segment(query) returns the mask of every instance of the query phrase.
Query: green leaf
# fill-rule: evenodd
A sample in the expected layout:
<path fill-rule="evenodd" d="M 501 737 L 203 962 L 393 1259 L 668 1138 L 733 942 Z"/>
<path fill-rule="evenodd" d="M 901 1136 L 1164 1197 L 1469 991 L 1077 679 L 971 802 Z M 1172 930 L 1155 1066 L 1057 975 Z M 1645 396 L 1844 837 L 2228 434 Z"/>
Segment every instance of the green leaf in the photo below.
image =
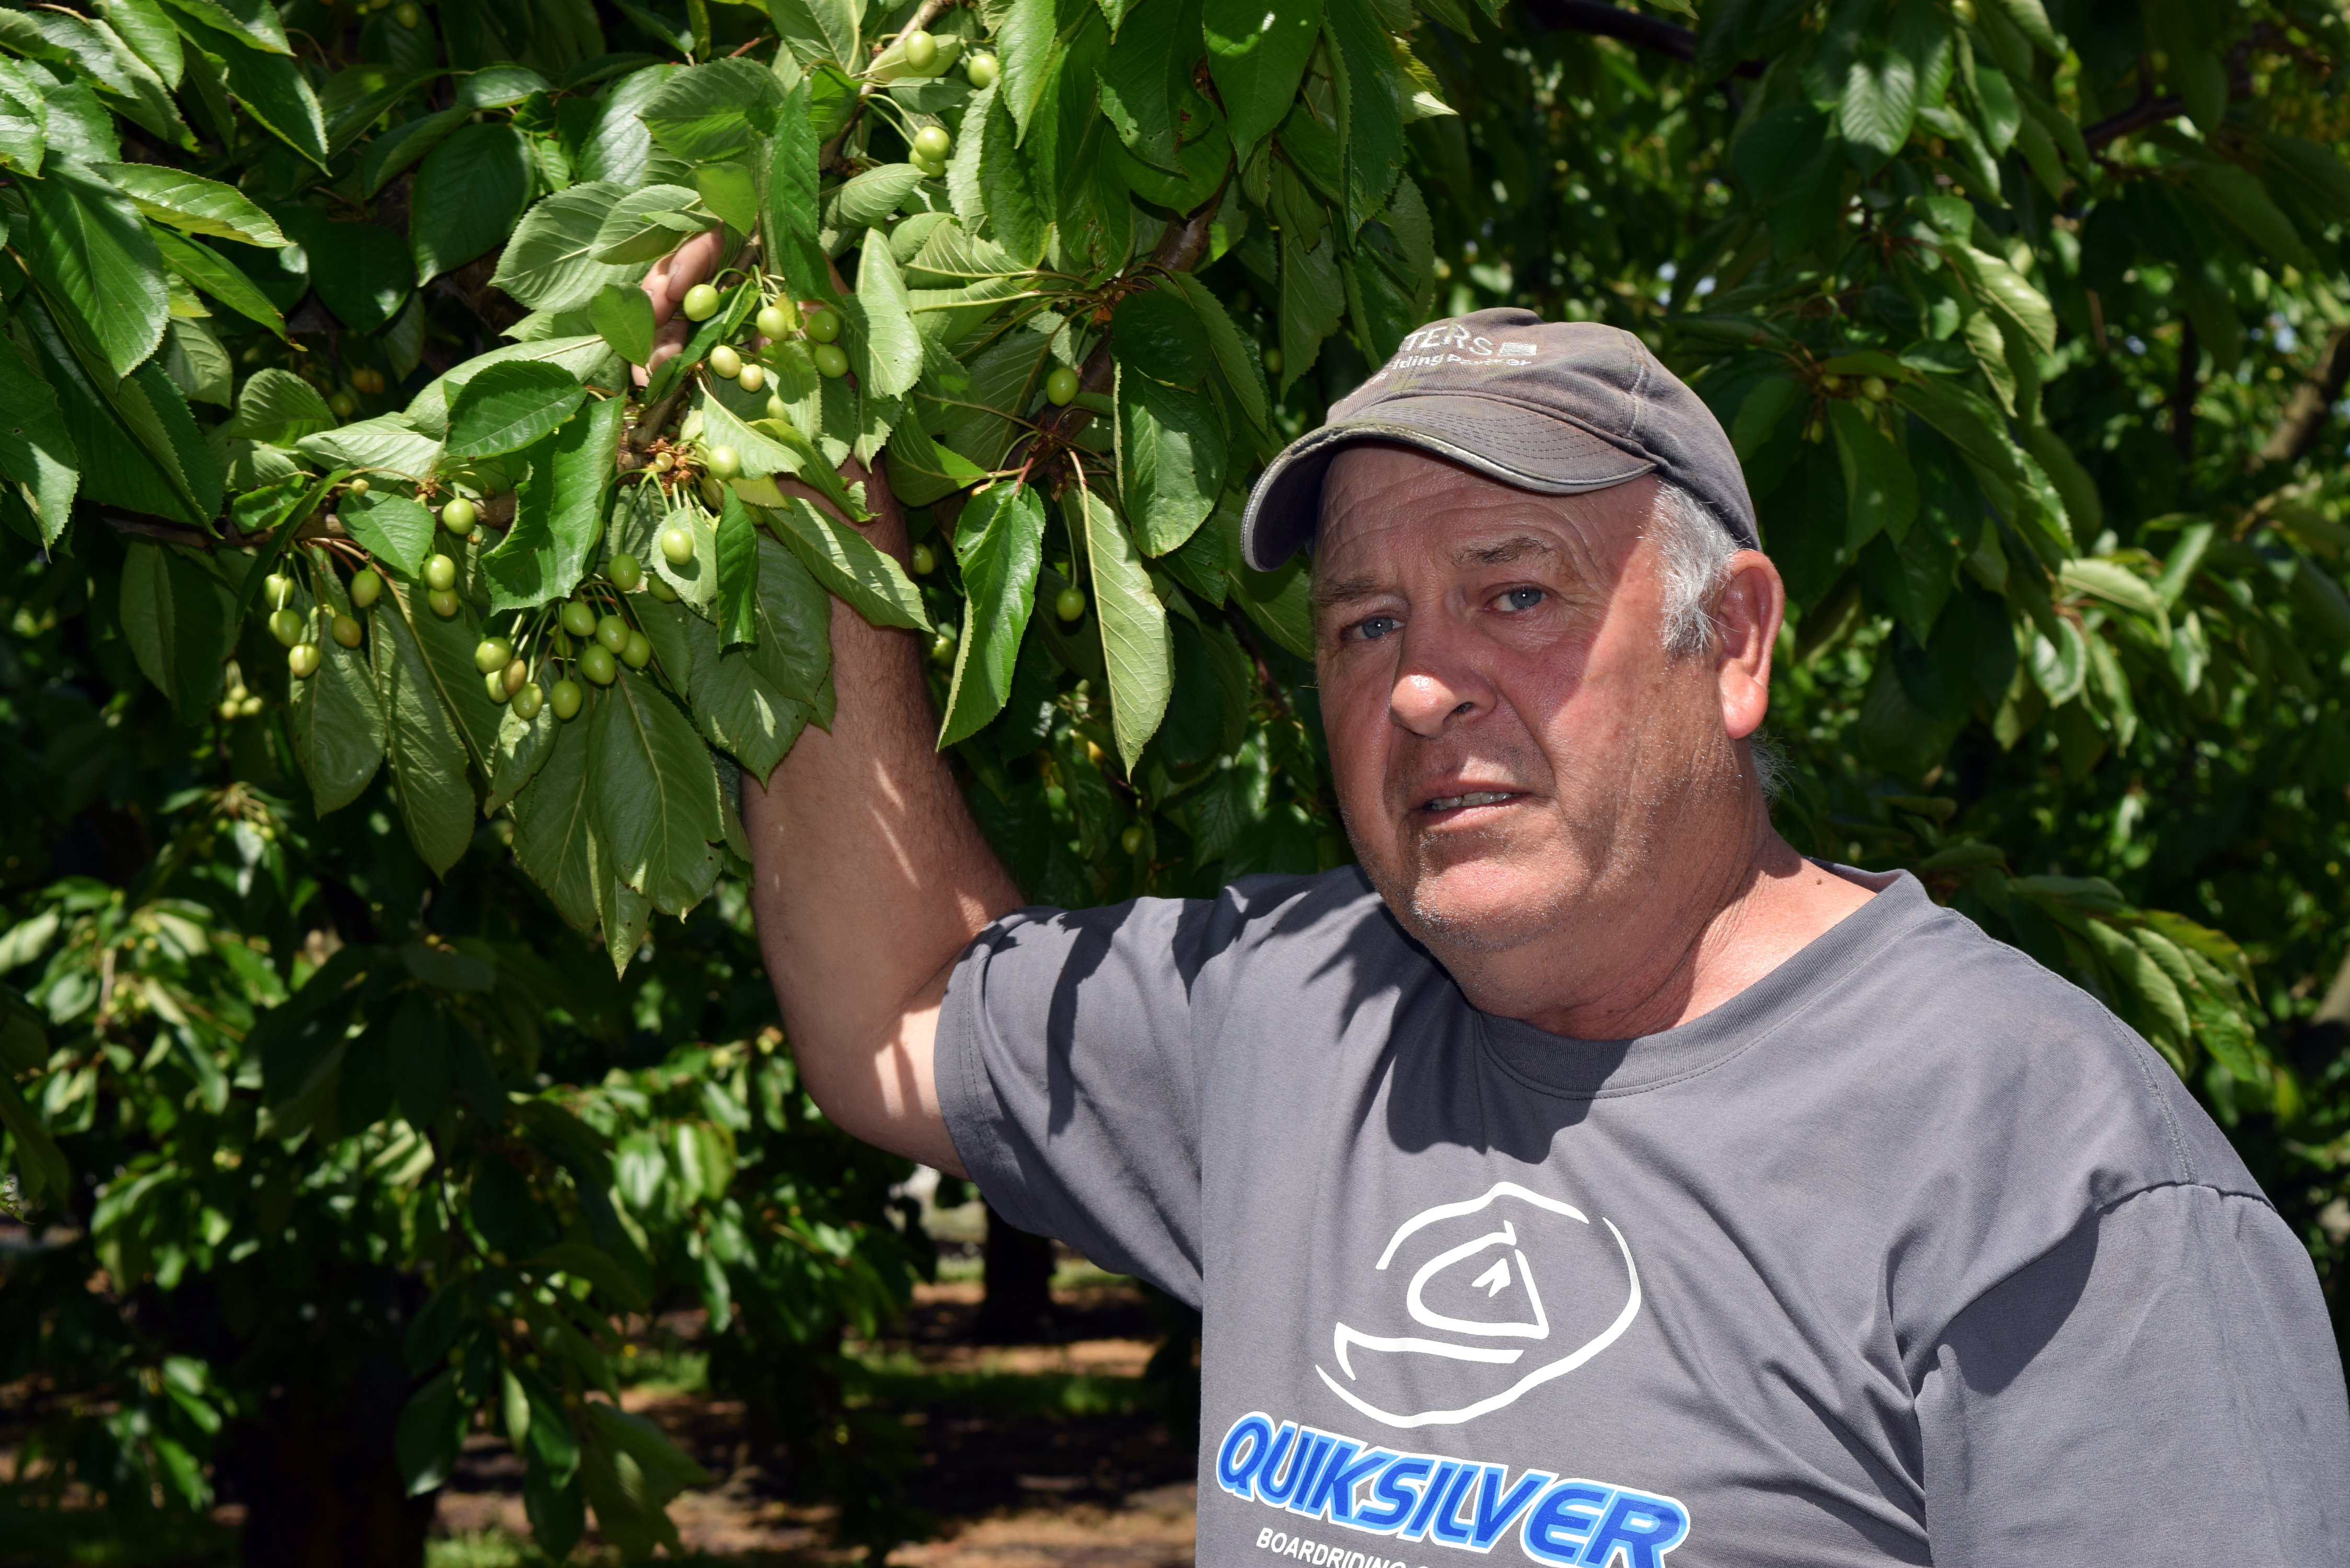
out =
<path fill-rule="evenodd" d="M 2002 259 L 1968 245 L 1951 245 L 1944 252 L 1978 296 L 2017 324 L 2043 354 L 2054 350 L 2056 327 L 2054 313 L 2045 298 Z"/>
<path fill-rule="evenodd" d="M 771 525 L 820 583 L 876 626 L 931 630 L 920 594 L 897 562 L 848 525 L 831 517 L 795 495 L 781 509 L 761 509 Z"/>
<path fill-rule="evenodd" d="M 2064 51 L 2041 0 L 1989 0 L 2002 16 L 2036 48 L 2052 58 L 2061 57 Z"/>
<path fill-rule="evenodd" d="M 611 204 L 599 221 L 591 242 L 590 257 L 598 265 L 644 264 L 654 261 L 676 247 L 680 241 L 710 226 L 712 217 L 701 209 L 698 192 L 682 185 L 659 183 L 626 192 Z"/>
<path fill-rule="evenodd" d="M 1212 357 L 1204 323 L 1176 292 L 1165 290 L 1148 290 L 1131 295 L 1118 304 L 1112 321 L 1111 340 L 1118 363 L 1171 386 L 1200 389 L 1207 379 Z"/>
<path fill-rule="evenodd" d="M 120 625 L 141 671 L 169 700 L 183 723 L 204 723 L 222 687 L 223 663 L 234 644 L 233 599 L 213 562 L 196 552 L 134 538 L 126 543 L 120 601 Z"/>
<path fill-rule="evenodd" d="M 910 163 L 891 163 L 866 170 L 841 184 L 825 206 L 827 226 L 845 231 L 878 226 L 898 211 L 908 196 L 920 185 L 923 178 L 919 169 Z"/>
<path fill-rule="evenodd" d="M 82 472 L 81 497 L 150 513 L 197 526 L 209 526 L 221 504 L 222 475 L 218 460 L 199 432 L 177 388 L 159 363 L 142 364 L 130 379 L 116 380 L 107 367 L 67 340 L 41 303 L 20 295 L 17 313 L 33 341 L 40 371 L 56 394 L 68 432 L 77 451 L 104 452 L 107 460 Z"/>
<path fill-rule="evenodd" d="M 2306 269 L 2317 265 L 2303 236 L 2260 182 L 2234 164 L 2199 160 L 2186 164 L 2183 169 L 2192 188 L 2272 258 Z"/>
<path fill-rule="evenodd" d="M 642 1285 L 608 1254 L 583 1241 L 560 1241 L 530 1260 L 524 1266 L 542 1272 L 559 1272 L 577 1277 L 594 1285 L 623 1310 L 640 1314 L 650 1310 L 650 1302 Z M 541 1421 L 536 1417 L 531 1425 L 535 1441 Z M 558 1403 L 554 1409 L 559 1415 L 562 1408 Z"/>
<path fill-rule="evenodd" d="M 1891 440 L 1881 432 L 1855 401 L 1841 399 L 1829 401 L 1828 412 L 1847 490 L 1847 549 L 1856 554 L 1861 545 L 1881 530 L 1898 542 L 1905 536 L 1918 507 L 1917 483 L 1906 456 Z"/>
<path fill-rule="evenodd" d="M 910 313 L 911 306 L 897 263 L 886 243 L 868 243 L 861 250 L 857 288 L 852 304 L 852 339 L 861 339 L 864 361 L 857 366 L 861 387 L 884 398 L 899 398 L 912 389 L 921 372 L 925 350 Z"/>
<path fill-rule="evenodd" d="M 754 138 L 770 132 L 782 109 L 783 89 L 772 71 L 745 58 L 729 57 L 690 67 L 669 78 L 639 113 L 655 143 L 691 165 L 719 160 L 751 147 Z"/>
<path fill-rule="evenodd" d="M 817 140 L 810 118 L 811 85 L 805 79 L 787 95 L 773 140 L 764 193 L 770 265 L 783 274 L 800 298 L 835 298 L 829 265 L 821 243 L 822 225 Z M 975 129 L 978 123 L 966 115 L 965 124 Z"/>
<path fill-rule="evenodd" d="M 442 1486 L 453 1473 L 469 1412 L 460 1406 L 454 1368 L 442 1372 L 411 1397 L 400 1412 L 395 1430 L 395 1455 L 407 1497 L 416 1497 Z"/>
<path fill-rule="evenodd" d="M 1399 70 L 1389 37 L 1368 0 L 1326 0 L 1325 33 L 1331 45 L 1337 110 L 1345 165 L 1347 226 L 1350 234 L 1383 209 L 1401 171 L 1404 152 L 1401 99 L 1396 84 Z"/>
<path fill-rule="evenodd" d="M 53 545 L 65 531 L 78 485 L 80 459 L 67 429 L 55 390 L 32 368 L 14 342 L 0 337 L 0 474 L 16 487 L 18 497 L 36 521 L 43 546 Z"/>
<path fill-rule="evenodd" d="M 48 118 L 44 84 L 37 84 L 26 67 L 11 60 L 0 59 L 0 163 L 27 176 L 38 175 L 47 151 Z"/>
<path fill-rule="evenodd" d="M 432 472 L 441 453 L 440 442 L 418 433 L 401 415 L 385 415 L 301 438 L 296 444 L 304 454 L 323 464 L 391 475 L 411 480 L 421 479 Z"/>
<path fill-rule="evenodd" d="M 592 809 L 588 784 L 591 722 L 585 715 L 567 722 L 554 720 L 549 707 L 541 715 L 556 724 L 555 737 L 536 774 L 515 794 L 513 803 L 516 828 L 514 844 L 516 858 L 574 928 L 585 930 L 595 924 L 598 913 L 593 885 Z"/>
<path fill-rule="evenodd" d="M 73 1189 L 69 1166 L 50 1132 L 19 1094 L 10 1076 L 0 1071 L 0 1124 L 14 1137 L 26 1197 L 37 1202 L 47 1197 L 61 1209 L 70 1200 Z"/>
<path fill-rule="evenodd" d="M 1087 490 L 1072 490 L 1062 502 L 1084 538 L 1112 702 L 1112 730 L 1122 761 L 1130 772 L 1161 721 L 1172 689 L 1172 647 L 1165 611 L 1153 588 L 1143 558 L 1127 530 L 1101 497 Z"/>
<path fill-rule="evenodd" d="M 1025 484 L 993 484 L 972 494 L 956 521 L 955 549 L 962 566 L 968 602 L 939 744 L 941 749 L 969 737 L 992 722 L 1008 699 L 1023 636 L 1030 616 L 1042 555 L 1045 512 L 1035 492 Z"/>
<path fill-rule="evenodd" d="M 1180 33 L 1191 14 L 1184 7 L 1156 5 L 1136 10 L 1129 25 L 1116 16 L 1108 19 L 1117 36 L 1100 71 L 1100 106 L 1126 149 L 1147 164 L 1167 171 L 1180 171 L 1174 104 L 1176 94 L 1190 86 L 1182 74 L 1197 57 L 1196 36 L 1191 55 L 1184 54 Z"/>
<path fill-rule="evenodd" d="M 1121 364 L 1118 380 L 1116 440 L 1121 493 L 1143 553 L 1159 556 L 1180 546 L 1211 512 L 1224 483 L 1226 445 L 1213 409 L 1201 392 L 1179 390 L 1148 376 L 1134 373 Z"/>
<path fill-rule="evenodd" d="M 264 326 L 282 338 L 286 335 L 282 314 L 243 272 L 204 246 L 169 232 L 150 230 L 151 235 L 170 272 L 230 308 Z"/>
<path fill-rule="evenodd" d="M 858 8 L 849 0 L 768 0 L 768 10 L 780 37 L 790 48 L 800 62 L 829 61 L 851 71 L 861 69 L 867 63 L 859 49 Z"/>
<path fill-rule="evenodd" d="M 370 198 L 378 195 L 386 185 L 429 155 L 470 119 L 470 110 L 453 109 L 418 117 L 393 127 L 370 140 L 359 153 L 357 170 L 362 193 Z"/>
<path fill-rule="evenodd" d="M 466 126 L 455 132 L 423 161 L 412 192 L 410 224 L 411 242 L 419 282 L 428 282 L 503 244 L 517 226 L 532 183 L 532 161 L 525 137 L 510 124 L 487 123 Z"/>
<path fill-rule="evenodd" d="M 577 379 L 557 365 L 535 361 L 505 361 L 482 369 L 458 390 L 451 409 L 443 454 L 451 459 L 496 456 L 528 446 L 564 424 L 587 399 L 587 392 Z"/>
<path fill-rule="evenodd" d="M 266 366 L 249 376 L 238 392 L 235 413 L 223 429 L 225 435 L 286 446 L 307 434 L 334 428 L 338 421 L 324 398 L 309 383 L 290 371 Z"/>
<path fill-rule="evenodd" d="M 296 759 L 313 791 L 315 809 L 321 815 L 356 801 L 374 777 L 386 752 L 386 729 L 373 674 L 364 651 L 345 648 L 329 637 L 318 639 L 321 664 L 311 679 L 294 680 L 288 722 Z"/>
<path fill-rule="evenodd" d="M 119 379 L 153 353 L 161 340 L 169 308 L 161 257 L 136 207 L 88 166 L 68 156 L 51 155 L 43 180 L 17 183 L 26 209 L 26 224 L 17 241 L 33 280 L 50 302 L 64 330 L 108 364 Z"/>
<path fill-rule="evenodd" d="M 416 577 L 432 550 L 437 522 L 429 509 L 411 497 L 394 494 L 371 493 L 363 498 L 344 500 L 339 514 L 346 529 L 373 557 L 392 566 L 404 576 Z"/>
<path fill-rule="evenodd" d="M 211 30 L 226 35 L 244 47 L 278 55 L 291 55 L 291 47 L 275 6 L 266 0 L 167 0 L 176 10 Z"/>
<path fill-rule="evenodd" d="M 1345 303 L 1344 286 L 1336 266 L 1332 235 L 1326 232 L 1317 244 L 1305 250 L 1285 230 L 1281 244 L 1280 345 L 1284 358 L 1280 384 L 1283 393 L 1310 369 L 1318 356 L 1321 342 L 1337 328 Z"/>
<path fill-rule="evenodd" d="M 530 721 L 523 720 L 511 702 L 504 708 L 491 761 L 491 786 L 483 809 L 492 815 L 508 805 L 536 776 L 552 753 L 558 730 L 564 726 L 550 705 L 543 704 Z"/>
<path fill-rule="evenodd" d="M 278 246 L 288 243 L 276 221 L 233 187 L 172 168 L 151 164 L 114 162 L 96 165 L 95 170 L 150 217 L 188 234 L 212 235 L 266 246 Z"/>
<path fill-rule="evenodd" d="M 722 835 L 719 790 L 709 753 L 689 721 L 650 680 L 626 670 L 599 700 L 592 717 L 590 786 L 598 839 L 608 849 L 616 875 L 665 913 L 681 916 L 706 894 L 717 873 L 715 842 Z"/>
<path fill-rule="evenodd" d="M 716 538 L 717 620 L 723 646 L 752 645 L 757 641 L 758 575 L 757 527 L 750 513 L 732 488 L 723 497 Z"/>
<path fill-rule="evenodd" d="M 997 100 L 1004 104 L 1024 140 L 1030 133 L 1039 107 L 1062 75 L 1070 46 L 1081 30 L 1101 25 L 1092 0 L 1014 0 L 999 24 L 995 41 L 1002 67 Z"/>
<path fill-rule="evenodd" d="M 617 282 L 605 285 L 589 303 L 589 318 L 612 349 L 632 364 L 642 365 L 649 360 L 655 338 L 656 326 L 651 302 L 641 287 Z"/>
<path fill-rule="evenodd" d="M 394 579 L 369 616 L 369 647 L 384 722 L 395 795 L 412 846 L 435 876 L 445 875 L 469 846 L 474 827 L 475 797 L 466 776 L 467 749 L 452 705 L 467 697 L 484 709 L 490 706 L 475 678 L 454 690 L 450 682 L 452 672 L 435 666 L 421 639 L 428 631 L 418 617 L 423 597 L 421 590 Z"/>
<path fill-rule="evenodd" d="M 1243 336 L 1208 285 L 1190 274 L 1176 274 L 1170 280 L 1196 313 L 1203 328 L 1224 386 L 1231 390 L 1252 426 L 1263 431 L 1270 427 L 1270 413 L 1260 348 Z"/>
<path fill-rule="evenodd" d="M 1224 108 L 1232 144 L 1243 151 L 1274 130 L 1290 112 L 1306 64 L 1321 29 L 1323 10 L 1320 0 L 1279 0 L 1269 5 L 1254 0 L 1204 0 L 1201 17 L 1210 69 Z"/>
<path fill-rule="evenodd" d="M 1032 266 L 1044 255 L 1056 205 L 1048 188 L 1018 148 L 1019 128 L 1000 91 L 1001 79 L 980 95 L 986 104 L 974 100 L 972 110 L 985 112 L 978 159 L 978 182 L 986 216 L 997 241 L 1015 261 Z M 965 123 L 969 127 L 972 115 L 967 113 Z"/>
<path fill-rule="evenodd" d="M 321 223 L 306 226 L 300 240 L 310 259 L 312 282 L 320 299 L 343 324 L 359 332 L 374 332 L 393 319 L 405 304 L 416 282 L 407 244 L 396 232 L 370 223 Z"/>
<path fill-rule="evenodd" d="M 281 53 L 262 53 L 197 20 L 182 25 L 182 31 L 202 51 L 191 60 L 192 75 L 202 80 L 216 70 L 223 84 L 256 123 L 323 170 L 328 159 L 323 111 L 297 64 Z"/>
<path fill-rule="evenodd" d="M 565 311 L 588 304 L 606 286 L 635 285 L 644 269 L 636 264 L 610 265 L 597 259 L 601 225 L 625 192 L 618 184 L 599 182 L 578 184 L 547 197 L 532 207 L 503 252 L 491 283 L 533 310 Z"/>
<path fill-rule="evenodd" d="M 536 441 L 522 453 L 530 472 L 517 487 L 515 517 L 504 538 L 483 557 L 483 573 L 490 587 L 492 609 L 529 608 L 568 595 L 583 577 L 601 537 L 606 500 L 612 482 L 625 406 L 620 399 L 597 400 L 578 415 Z"/>

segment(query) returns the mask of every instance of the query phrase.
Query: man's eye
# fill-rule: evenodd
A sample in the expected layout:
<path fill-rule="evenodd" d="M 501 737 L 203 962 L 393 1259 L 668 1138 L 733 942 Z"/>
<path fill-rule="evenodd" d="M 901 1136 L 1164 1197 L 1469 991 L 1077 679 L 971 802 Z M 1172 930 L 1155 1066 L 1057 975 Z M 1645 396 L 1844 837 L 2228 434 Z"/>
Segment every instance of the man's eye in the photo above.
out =
<path fill-rule="evenodd" d="M 1522 587 L 1507 590 L 1499 600 L 1499 607 L 1506 611 L 1518 612 L 1533 608 L 1546 597 L 1543 589 L 1530 587 Z"/>
<path fill-rule="evenodd" d="M 1399 624 L 1395 618 L 1388 616 L 1374 616 L 1357 624 L 1355 629 L 1358 637 L 1366 640 L 1374 640 L 1386 637 L 1397 629 Z"/>

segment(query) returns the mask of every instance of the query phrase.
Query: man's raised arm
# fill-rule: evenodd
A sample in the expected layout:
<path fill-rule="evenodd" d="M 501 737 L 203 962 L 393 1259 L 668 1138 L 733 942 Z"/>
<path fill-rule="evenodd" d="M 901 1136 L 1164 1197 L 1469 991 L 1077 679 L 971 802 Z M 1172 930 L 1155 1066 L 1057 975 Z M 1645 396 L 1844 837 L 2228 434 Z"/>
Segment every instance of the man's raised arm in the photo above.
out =
<path fill-rule="evenodd" d="M 943 1123 L 931 1065 L 937 1022 L 950 971 L 965 946 L 987 923 L 1021 905 L 1020 893 L 983 838 L 933 742 L 937 722 L 925 688 L 915 634 L 876 628 L 836 600 L 831 628 L 837 707 L 831 732 L 809 726 L 762 790 L 746 775 L 742 804 L 754 860 L 754 908 L 762 948 L 806 1088 L 828 1116 L 856 1137 L 959 1174 L 962 1168 Z M 905 558 L 904 517 L 879 473 L 868 484 L 878 519 L 866 531 L 878 545 Z"/>

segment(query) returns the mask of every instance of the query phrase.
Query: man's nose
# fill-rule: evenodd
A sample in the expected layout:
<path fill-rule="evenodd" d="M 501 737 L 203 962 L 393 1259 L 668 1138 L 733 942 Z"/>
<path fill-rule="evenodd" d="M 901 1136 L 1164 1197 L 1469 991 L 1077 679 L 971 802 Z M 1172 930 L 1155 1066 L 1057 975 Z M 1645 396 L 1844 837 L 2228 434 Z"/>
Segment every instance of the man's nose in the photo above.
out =
<path fill-rule="evenodd" d="M 1430 649 L 1418 657 L 1408 657 L 1390 691 L 1390 713 L 1394 723 L 1424 739 L 1435 739 L 1452 724 L 1490 706 L 1490 691 L 1483 680 L 1464 665 L 1441 656 L 1440 650 Z"/>

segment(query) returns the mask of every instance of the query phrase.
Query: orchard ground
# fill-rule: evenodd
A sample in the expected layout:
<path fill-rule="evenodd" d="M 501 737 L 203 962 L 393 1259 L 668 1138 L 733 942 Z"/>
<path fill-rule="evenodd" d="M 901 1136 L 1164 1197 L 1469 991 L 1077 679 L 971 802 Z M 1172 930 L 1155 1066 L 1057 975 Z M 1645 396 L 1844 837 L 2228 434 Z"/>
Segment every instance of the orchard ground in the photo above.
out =
<path fill-rule="evenodd" d="M 927 1216 L 942 1251 L 939 1280 L 919 1286 L 910 1312 L 887 1336 L 851 1346 L 857 1402 L 891 1416 L 908 1441 L 903 1503 L 928 1516 L 928 1528 L 888 1555 L 899 1568 L 1188 1568 L 1193 1555 L 1193 1449 L 1170 1429 L 1160 1392 L 1143 1376 L 1163 1333 L 1139 1286 L 1063 1250 L 1052 1286 L 1055 1321 L 1029 1343 L 982 1344 L 977 1334 L 983 1212 L 976 1203 Z M 634 1323 L 622 1356 L 625 1407 L 656 1421 L 715 1477 L 714 1485 L 681 1497 L 671 1511 L 691 1564 L 829 1564 L 870 1560 L 834 1541 L 835 1508 L 806 1502 L 785 1454 L 754 1441 L 740 1403 L 711 1397 L 706 1385 L 708 1319 L 699 1309 Z M 439 1497 L 428 1568 L 523 1568 L 549 1561 L 532 1546 L 521 1493 L 523 1468 L 502 1436 L 477 1429 L 468 1439 L 457 1475 Z M 85 1513 L 89 1528 L 26 1552 L 24 1535 L 0 1526 L 0 1563 L 234 1564 L 242 1511 L 232 1504 L 215 1511 L 213 1538 L 136 1545 Z M 20 1388 L 0 1387 L 0 1477 L 13 1472 Z M 592 1531 L 568 1562 L 603 1566 L 621 1561 Z"/>

